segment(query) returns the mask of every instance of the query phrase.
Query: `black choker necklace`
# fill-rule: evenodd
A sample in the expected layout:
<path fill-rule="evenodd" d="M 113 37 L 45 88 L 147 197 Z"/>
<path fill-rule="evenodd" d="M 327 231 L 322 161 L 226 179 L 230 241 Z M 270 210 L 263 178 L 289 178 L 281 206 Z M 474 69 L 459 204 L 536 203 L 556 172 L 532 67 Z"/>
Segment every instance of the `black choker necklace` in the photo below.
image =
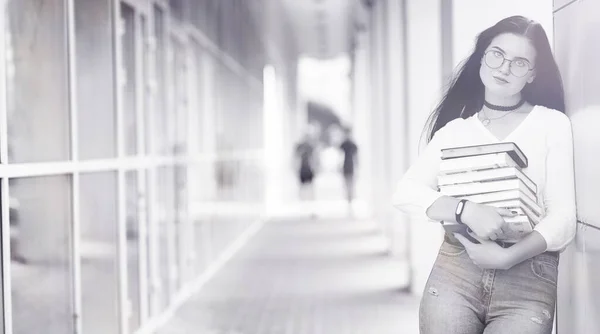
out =
<path fill-rule="evenodd" d="M 513 106 L 500 106 L 492 104 L 484 100 L 484 105 L 488 108 L 492 110 L 503 111 L 511 111 L 517 109 L 522 106 L 525 102 L 524 98 L 515 105 Z"/>

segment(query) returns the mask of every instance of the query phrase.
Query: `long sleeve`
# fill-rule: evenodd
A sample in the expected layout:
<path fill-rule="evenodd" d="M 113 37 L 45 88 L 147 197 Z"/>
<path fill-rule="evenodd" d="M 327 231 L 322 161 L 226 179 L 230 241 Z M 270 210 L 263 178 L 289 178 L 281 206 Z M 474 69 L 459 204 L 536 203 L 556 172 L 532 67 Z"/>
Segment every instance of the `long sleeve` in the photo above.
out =
<path fill-rule="evenodd" d="M 546 160 L 546 171 L 544 193 L 544 205 L 546 209 L 546 214 L 534 228 L 545 238 L 548 251 L 561 251 L 573 240 L 576 230 L 576 205 L 574 175 L 573 140 L 570 120 L 562 114 L 548 140 Z"/>
<path fill-rule="evenodd" d="M 398 183 L 392 198 L 392 203 L 394 207 L 410 215 L 417 215 L 427 219 L 426 211 L 442 194 L 437 191 L 438 182 L 437 177 L 441 160 L 441 150 L 446 126 L 436 132 L 434 136 L 427 146 L 406 172 Z"/>

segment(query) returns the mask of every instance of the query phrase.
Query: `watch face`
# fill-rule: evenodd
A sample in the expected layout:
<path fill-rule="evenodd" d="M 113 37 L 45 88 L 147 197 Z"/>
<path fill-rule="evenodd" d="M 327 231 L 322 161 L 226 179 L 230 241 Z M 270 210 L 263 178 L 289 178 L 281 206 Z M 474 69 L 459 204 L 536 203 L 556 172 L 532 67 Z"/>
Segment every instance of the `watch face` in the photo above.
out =
<path fill-rule="evenodd" d="M 457 206 L 455 214 L 456 213 L 457 215 L 461 213 L 464 205 L 464 203 L 462 200 Z"/>

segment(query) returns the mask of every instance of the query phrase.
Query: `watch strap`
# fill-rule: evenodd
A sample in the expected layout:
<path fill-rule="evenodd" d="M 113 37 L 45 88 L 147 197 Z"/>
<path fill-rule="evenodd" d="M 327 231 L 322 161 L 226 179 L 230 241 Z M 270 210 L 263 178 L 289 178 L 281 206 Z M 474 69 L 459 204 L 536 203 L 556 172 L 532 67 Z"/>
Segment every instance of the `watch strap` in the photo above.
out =
<path fill-rule="evenodd" d="M 465 206 L 467 201 L 466 199 L 461 199 L 457 205 L 455 212 L 455 219 L 457 223 L 463 224 L 462 219 L 462 214 L 464 211 Z"/>

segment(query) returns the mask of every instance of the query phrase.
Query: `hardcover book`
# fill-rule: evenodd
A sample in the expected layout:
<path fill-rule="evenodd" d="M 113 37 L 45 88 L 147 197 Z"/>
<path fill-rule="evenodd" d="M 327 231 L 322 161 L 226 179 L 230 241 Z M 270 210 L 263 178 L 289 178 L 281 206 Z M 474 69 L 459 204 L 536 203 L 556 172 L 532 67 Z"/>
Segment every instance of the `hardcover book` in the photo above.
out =
<path fill-rule="evenodd" d="M 502 191 L 489 193 L 464 196 L 457 196 L 457 198 L 464 199 L 462 198 L 478 203 L 483 204 L 487 204 L 491 205 L 496 202 L 513 201 L 521 201 L 536 214 L 541 217 L 542 210 L 536 201 L 531 200 L 528 196 L 524 194 L 519 190 L 506 190 Z"/>
<path fill-rule="evenodd" d="M 461 173 L 472 171 L 477 171 L 507 167 L 519 167 L 518 163 L 513 160 L 511 156 L 506 153 L 496 153 L 492 154 L 478 155 L 442 160 L 440 163 L 440 168 L 439 173 L 442 175 Z"/>
<path fill-rule="evenodd" d="M 461 173 L 442 175 L 438 175 L 438 185 L 442 186 L 446 185 L 467 183 L 472 182 L 481 182 L 501 180 L 518 179 L 524 183 L 535 193 L 537 193 L 537 185 L 525 174 L 517 167 L 504 167 L 502 168 L 491 169 L 476 171 L 468 171 Z"/>
<path fill-rule="evenodd" d="M 524 184 L 525 183 L 518 179 L 510 179 L 508 180 L 504 180 L 482 181 L 459 184 L 447 185 L 439 186 L 440 192 L 445 195 L 455 197 L 459 196 L 483 194 L 508 190 L 520 190 L 533 201 L 537 201 L 537 194 Z"/>
<path fill-rule="evenodd" d="M 500 153 L 505 152 L 516 162 L 519 167 L 524 168 L 528 167 L 528 162 L 527 158 L 521 149 L 513 142 L 504 142 L 500 143 L 458 147 L 442 149 L 442 160 L 464 157 Z"/>

